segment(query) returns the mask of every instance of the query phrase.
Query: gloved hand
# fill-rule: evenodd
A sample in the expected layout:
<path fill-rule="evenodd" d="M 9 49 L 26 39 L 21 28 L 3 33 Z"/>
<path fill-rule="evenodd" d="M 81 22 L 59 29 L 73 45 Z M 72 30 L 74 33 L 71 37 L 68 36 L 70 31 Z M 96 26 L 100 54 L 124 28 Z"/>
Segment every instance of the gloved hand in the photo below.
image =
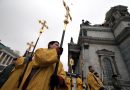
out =
<path fill-rule="evenodd" d="M 60 47 L 56 49 L 57 51 L 58 56 L 60 56 L 62 54 L 63 50 L 63 49 L 64 48 Z"/>
<path fill-rule="evenodd" d="M 51 88 L 57 86 L 58 86 L 59 82 L 58 77 L 58 75 L 53 74 L 50 79 L 50 84 Z"/>
<path fill-rule="evenodd" d="M 64 85 L 64 81 L 63 78 L 57 75 L 53 74 L 50 79 L 50 85 L 51 87 L 62 86 Z"/>
<path fill-rule="evenodd" d="M 65 85 L 65 83 L 64 79 L 60 76 L 58 76 L 59 83 L 59 87 L 60 85 L 61 87 Z"/>

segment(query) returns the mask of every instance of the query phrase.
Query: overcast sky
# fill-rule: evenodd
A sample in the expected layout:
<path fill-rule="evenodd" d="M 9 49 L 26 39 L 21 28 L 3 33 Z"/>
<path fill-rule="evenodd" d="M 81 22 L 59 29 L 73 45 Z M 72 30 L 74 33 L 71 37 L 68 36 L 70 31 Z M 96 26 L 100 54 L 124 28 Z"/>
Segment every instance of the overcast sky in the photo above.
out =
<path fill-rule="evenodd" d="M 30 41 L 36 42 L 41 25 L 38 22 L 38 20 L 46 20 L 48 25 L 49 29 L 44 31 L 38 43 L 37 48 L 45 47 L 46 48 L 49 41 L 54 40 L 58 40 L 60 43 L 62 33 L 64 26 L 63 20 L 66 13 L 65 9 L 63 5 L 62 0 L 0 0 L 0 39 L 2 43 L 14 50 L 19 50 L 22 56 L 23 54 L 27 48 L 27 42 L 32 42 Z M 65 70 L 69 69 L 68 68 L 67 66 L 68 52 L 68 43 L 70 42 L 70 38 L 73 37 L 75 43 L 77 43 L 78 35 L 79 35 L 80 25 L 82 21 L 82 19 L 90 21 L 93 24 L 102 24 L 104 21 L 106 12 L 112 7 L 116 5 L 123 5 L 128 6 L 128 11 L 130 7 L 130 1 L 128 0 L 65 0 L 65 1 L 70 8 L 70 12 L 72 17 L 72 22 L 70 22 L 67 26 L 63 47 L 64 49 L 63 55 L 61 57 L 61 61 L 63 62 Z"/>

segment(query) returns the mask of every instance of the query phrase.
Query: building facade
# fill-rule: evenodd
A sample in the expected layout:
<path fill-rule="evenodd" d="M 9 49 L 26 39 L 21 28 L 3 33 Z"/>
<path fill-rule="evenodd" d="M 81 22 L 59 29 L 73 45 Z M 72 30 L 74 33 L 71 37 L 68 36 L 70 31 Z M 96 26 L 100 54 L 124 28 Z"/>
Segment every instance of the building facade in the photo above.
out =
<path fill-rule="evenodd" d="M 13 59 L 18 57 L 20 56 L 15 53 L 14 52 L 14 51 L 10 49 L 10 48 L 6 46 L 1 43 L 0 44 L 0 72 L 8 65 L 12 62 Z"/>
<path fill-rule="evenodd" d="M 74 43 L 72 38 L 68 46 L 68 57 L 74 59 L 74 66 L 72 67 L 74 72 L 74 73 L 81 74 L 82 74 L 84 82 L 85 84 L 86 82 L 86 76 L 88 72 L 88 66 L 92 65 L 95 69 L 95 71 L 99 73 L 104 83 L 104 84 L 108 90 L 112 90 L 113 86 L 112 85 L 112 75 L 116 74 L 117 76 L 118 74 L 118 79 L 123 90 L 130 90 L 130 15 L 126 6 L 118 5 L 119 6 L 112 7 L 106 14 L 105 22 L 103 24 L 97 25 L 90 25 L 89 21 L 85 21 L 85 23 L 83 19 L 81 26 L 80 24 L 80 30 L 77 44 Z M 68 60 L 68 66 L 70 65 Z M 70 69 L 70 67 L 68 71 L 72 71 Z"/>

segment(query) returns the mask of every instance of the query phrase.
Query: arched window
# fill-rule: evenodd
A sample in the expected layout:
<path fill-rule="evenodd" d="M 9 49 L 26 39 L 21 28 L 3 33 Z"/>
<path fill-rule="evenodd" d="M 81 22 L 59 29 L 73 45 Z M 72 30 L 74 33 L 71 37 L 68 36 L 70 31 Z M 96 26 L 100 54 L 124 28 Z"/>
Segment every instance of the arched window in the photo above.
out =
<path fill-rule="evenodd" d="M 103 59 L 103 75 L 107 80 L 111 80 L 111 78 L 113 74 L 112 64 L 110 58 L 106 57 L 104 58 Z"/>

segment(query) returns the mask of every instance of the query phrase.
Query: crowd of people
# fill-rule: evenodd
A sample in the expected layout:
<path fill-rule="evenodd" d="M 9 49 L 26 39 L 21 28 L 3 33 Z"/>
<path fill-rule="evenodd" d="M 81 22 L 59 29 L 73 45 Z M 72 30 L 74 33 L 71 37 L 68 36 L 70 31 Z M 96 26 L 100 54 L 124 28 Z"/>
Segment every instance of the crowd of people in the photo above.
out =
<path fill-rule="evenodd" d="M 0 75 L 0 90 L 72 90 L 72 86 L 73 88 L 74 86 L 73 80 L 71 76 L 67 76 L 66 73 L 63 68 L 63 64 L 60 62 L 59 58 L 63 51 L 63 48 L 60 47 L 58 41 L 52 41 L 48 43 L 48 48 L 41 48 L 37 49 L 33 55 L 33 57 L 30 57 L 26 55 L 26 57 L 20 57 L 16 59 L 16 57 L 13 61 L 12 64 L 8 65 L 3 71 Z M 86 90 L 105 90 L 103 83 L 100 78 L 97 72 L 95 72 L 92 66 L 90 66 L 88 67 L 89 71 L 86 77 Z M 76 78 L 76 90 L 83 90 L 83 88 L 85 89 L 82 79 L 81 75 L 77 73 Z M 58 62 L 58 68 L 55 67 Z M 57 72 L 55 73 L 54 74 L 55 69 L 57 69 Z M 116 90 L 120 90 L 122 89 L 118 89 Z M 114 75 L 113 77 L 115 77 Z"/>

